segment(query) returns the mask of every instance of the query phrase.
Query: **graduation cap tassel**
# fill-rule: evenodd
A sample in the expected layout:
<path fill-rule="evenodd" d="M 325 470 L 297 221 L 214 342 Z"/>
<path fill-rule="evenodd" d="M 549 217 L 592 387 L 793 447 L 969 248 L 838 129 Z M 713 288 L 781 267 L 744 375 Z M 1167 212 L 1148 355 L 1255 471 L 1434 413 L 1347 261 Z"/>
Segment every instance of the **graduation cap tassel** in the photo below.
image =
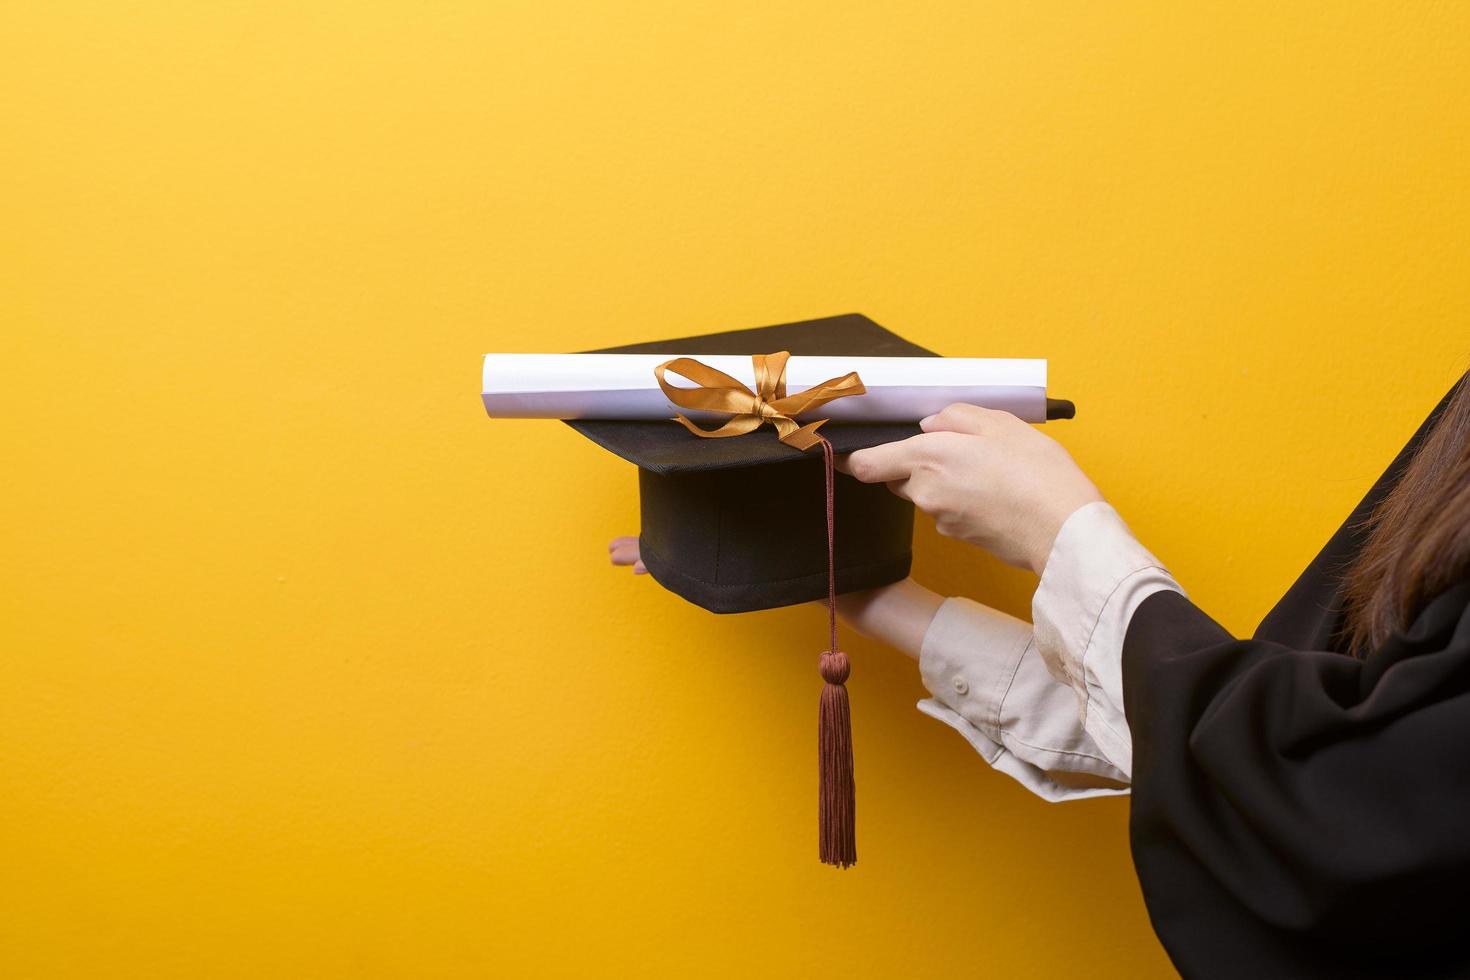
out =
<path fill-rule="evenodd" d="M 824 455 L 829 592 L 828 597 L 830 640 L 828 649 L 820 655 L 819 669 L 825 683 L 820 697 L 818 735 L 819 745 L 819 856 L 823 863 L 842 868 L 855 864 L 855 787 L 849 698 L 845 683 L 851 670 L 848 656 L 838 649 L 837 637 L 834 544 L 834 481 L 833 450 L 829 441 L 819 435 Z"/>

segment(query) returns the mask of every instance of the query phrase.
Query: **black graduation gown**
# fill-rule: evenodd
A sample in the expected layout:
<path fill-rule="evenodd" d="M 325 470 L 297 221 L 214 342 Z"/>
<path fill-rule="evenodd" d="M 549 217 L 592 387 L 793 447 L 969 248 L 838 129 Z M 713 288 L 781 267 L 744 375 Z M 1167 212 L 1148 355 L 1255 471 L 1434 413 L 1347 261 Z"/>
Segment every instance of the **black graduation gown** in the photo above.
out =
<path fill-rule="evenodd" d="M 1142 603 L 1129 623 L 1123 653 L 1123 697 L 1134 744 L 1130 830 L 1132 852 L 1151 920 L 1174 964 L 1185 977 L 1347 977 L 1470 976 L 1470 663 L 1470 582 L 1460 584 L 1434 600 L 1410 628 L 1361 661 L 1336 652 L 1342 573 L 1364 544 L 1363 520 L 1400 477 L 1411 455 L 1448 402 L 1448 395 L 1250 639 L 1238 641 L 1179 593 L 1159 592 Z"/>

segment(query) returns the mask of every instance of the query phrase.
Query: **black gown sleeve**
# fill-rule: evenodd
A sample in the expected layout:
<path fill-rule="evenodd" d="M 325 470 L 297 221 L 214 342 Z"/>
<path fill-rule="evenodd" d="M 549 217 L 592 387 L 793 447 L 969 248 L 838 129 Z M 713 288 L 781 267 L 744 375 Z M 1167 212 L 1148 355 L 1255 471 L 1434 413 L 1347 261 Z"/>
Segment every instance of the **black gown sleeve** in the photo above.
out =
<path fill-rule="evenodd" d="M 1344 568 L 1361 544 L 1361 520 L 1392 483 L 1433 416 L 1251 640 L 1238 640 L 1177 592 L 1159 592 L 1143 601 L 1130 622 L 1123 650 L 1124 701 L 1134 745 L 1129 841 L 1152 922 L 1175 964 L 1186 977 L 1353 977 L 1470 976 L 1470 943 L 1463 924 L 1470 909 L 1470 581 L 1452 588 L 1429 605 L 1414 624 L 1362 661 L 1328 648 L 1339 619 L 1336 591 Z"/>

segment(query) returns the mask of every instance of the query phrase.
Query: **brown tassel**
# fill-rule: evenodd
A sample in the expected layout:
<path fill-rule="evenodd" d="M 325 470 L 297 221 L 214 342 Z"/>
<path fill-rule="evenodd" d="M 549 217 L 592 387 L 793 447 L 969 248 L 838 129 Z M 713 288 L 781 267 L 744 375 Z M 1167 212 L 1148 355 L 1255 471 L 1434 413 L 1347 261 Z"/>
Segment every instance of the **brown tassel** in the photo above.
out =
<path fill-rule="evenodd" d="M 823 863 L 842 868 L 852 866 L 856 860 L 855 825 L 855 786 L 849 698 L 845 684 L 850 672 L 849 658 L 837 648 L 834 542 L 834 471 L 832 446 L 825 438 L 819 437 L 824 451 L 829 592 L 828 601 L 830 644 L 819 660 L 819 670 L 825 682 L 819 703 L 819 857 Z"/>
<path fill-rule="evenodd" d="M 820 657 L 820 671 L 825 682 L 821 694 L 819 712 L 819 851 L 822 863 L 844 868 L 856 863 L 855 828 L 855 791 L 849 697 L 844 683 L 849 674 L 849 660 L 842 651 L 826 651 Z"/>

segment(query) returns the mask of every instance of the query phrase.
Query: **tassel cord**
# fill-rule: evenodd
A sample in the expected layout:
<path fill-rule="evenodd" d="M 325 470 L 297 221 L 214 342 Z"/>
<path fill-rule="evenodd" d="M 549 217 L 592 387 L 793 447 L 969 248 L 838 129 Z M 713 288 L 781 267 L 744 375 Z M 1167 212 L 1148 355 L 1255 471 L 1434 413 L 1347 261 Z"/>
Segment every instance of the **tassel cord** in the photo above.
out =
<path fill-rule="evenodd" d="M 825 504 L 827 547 L 828 593 L 828 605 L 830 640 L 828 649 L 833 652 L 837 651 L 837 629 L 835 579 L 835 550 L 834 546 L 835 534 L 834 452 L 831 443 L 824 437 L 819 435 L 823 450 L 825 473 Z"/>

